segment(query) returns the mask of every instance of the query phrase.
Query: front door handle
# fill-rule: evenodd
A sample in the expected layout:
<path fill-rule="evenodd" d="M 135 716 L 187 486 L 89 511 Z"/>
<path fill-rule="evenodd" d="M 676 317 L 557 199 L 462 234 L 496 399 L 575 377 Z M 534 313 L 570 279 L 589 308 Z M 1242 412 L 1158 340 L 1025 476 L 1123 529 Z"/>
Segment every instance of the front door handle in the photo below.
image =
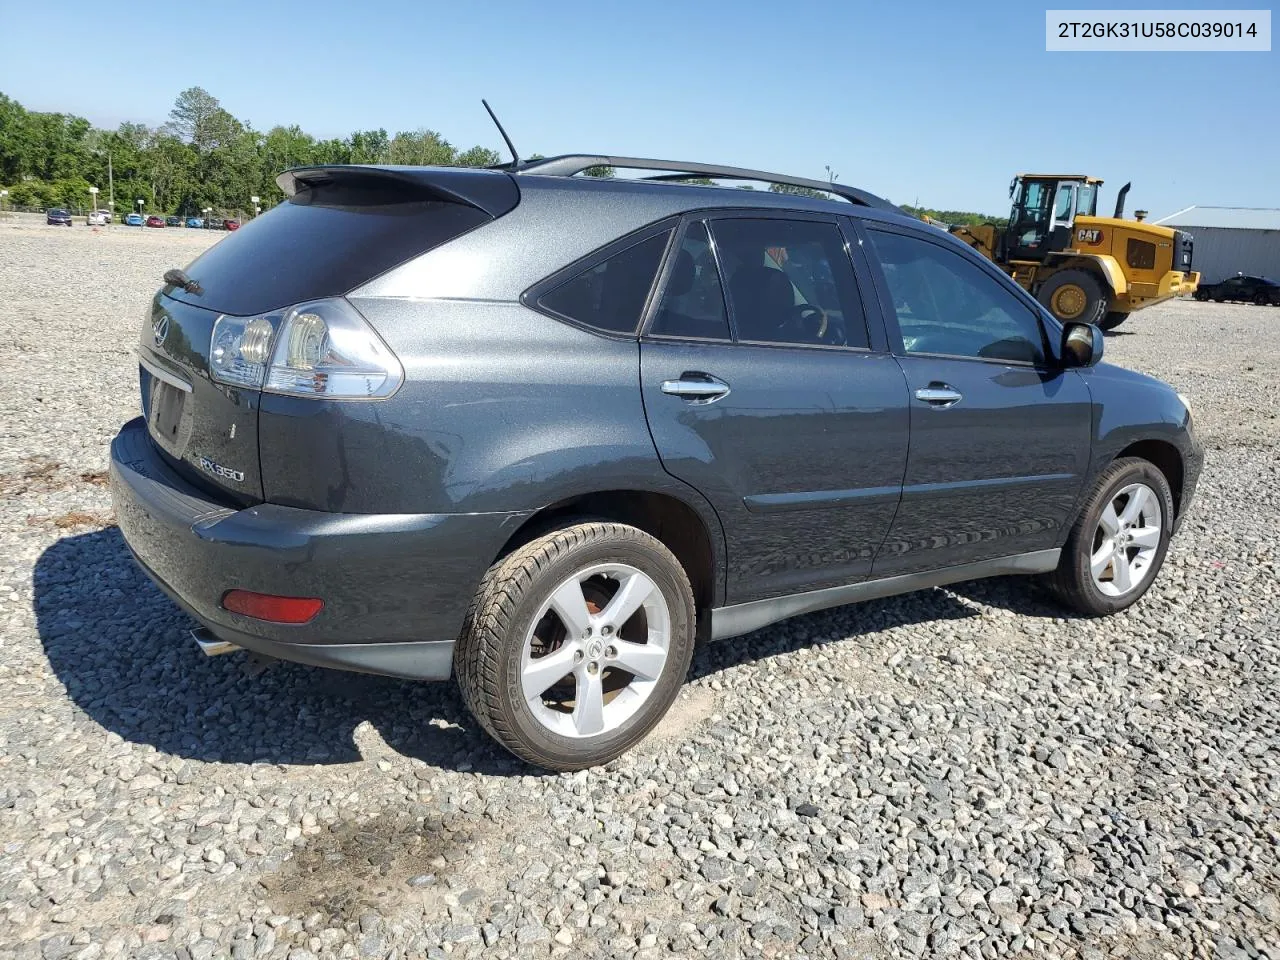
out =
<path fill-rule="evenodd" d="M 915 397 L 935 408 L 944 409 L 954 405 L 963 399 L 963 395 L 948 384 L 935 381 L 927 386 L 916 390 Z"/>
<path fill-rule="evenodd" d="M 727 383 L 711 375 L 699 372 L 684 372 L 679 379 L 666 380 L 662 382 L 661 389 L 664 394 L 681 397 L 689 402 L 704 404 L 714 402 L 729 394 L 731 389 Z"/>

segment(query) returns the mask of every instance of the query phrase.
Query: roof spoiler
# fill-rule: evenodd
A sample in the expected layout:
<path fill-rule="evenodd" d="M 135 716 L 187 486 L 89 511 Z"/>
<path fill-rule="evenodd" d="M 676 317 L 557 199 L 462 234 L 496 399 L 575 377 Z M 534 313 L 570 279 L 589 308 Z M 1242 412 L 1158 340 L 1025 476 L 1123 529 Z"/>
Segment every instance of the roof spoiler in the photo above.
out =
<path fill-rule="evenodd" d="M 357 205 L 372 203 L 410 202 L 416 200 L 440 200 L 467 205 L 481 210 L 495 218 L 509 212 L 519 202 L 519 191 L 514 180 L 505 173 L 474 168 L 458 168 L 358 165 L 325 165 L 289 169 L 275 178 L 278 185 L 288 197 L 304 197 L 311 192 L 317 202 Z"/>
<path fill-rule="evenodd" d="M 866 191 L 835 182 L 809 179 L 751 169 L 700 163 L 641 158 L 582 154 L 561 156 L 525 162 L 519 169 L 520 174 L 530 174 L 560 176 L 573 176 L 593 167 L 606 166 L 614 168 L 669 172 L 643 179 L 656 180 L 677 180 L 699 177 L 718 179 L 757 181 L 804 188 L 838 196 L 852 203 L 906 215 L 904 211 L 890 202 Z"/>

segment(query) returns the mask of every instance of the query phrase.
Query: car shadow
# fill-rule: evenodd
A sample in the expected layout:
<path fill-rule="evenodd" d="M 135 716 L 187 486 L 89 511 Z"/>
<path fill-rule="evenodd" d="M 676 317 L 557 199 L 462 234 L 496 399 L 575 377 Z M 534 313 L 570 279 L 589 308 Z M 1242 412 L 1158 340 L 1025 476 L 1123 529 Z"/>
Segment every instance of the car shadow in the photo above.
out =
<path fill-rule="evenodd" d="M 340 764 L 362 759 L 356 729 L 369 722 L 390 749 L 435 767 L 506 776 L 542 773 L 498 748 L 470 716 L 454 683 L 420 683 L 267 660 L 243 654 L 207 658 L 188 636 L 195 623 L 142 574 L 132 560 L 117 527 L 60 539 L 39 557 L 32 577 L 37 628 L 50 666 L 74 703 L 95 722 L 129 742 L 148 744 L 170 755 L 207 762 L 297 764 Z M 978 615 L 960 595 L 1037 615 L 1061 616 L 1061 611 L 1025 598 L 1028 592 L 989 581 L 942 590 L 931 590 L 802 616 L 739 638 L 702 646 L 696 651 L 690 673 L 692 679 L 810 646 L 859 639 L 896 626 Z"/>
<path fill-rule="evenodd" d="M 188 634 L 196 625 L 136 567 L 117 527 L 60 539 L 38 558 L 32 578 L 37 627 L 49 663 L 71 699 L 94 721 L 128 741 L 149 744 L 166 753 L 200 761 L 291 764 L 335 764 L 361 760 L 355 730 L 367 720 L 390 749 L 433 766 L 505 775 L 539 772 L 493 745 L 467 711 L 454 684 L 414 682 L 299 665 L 242 654 L 205 657 Z"/>

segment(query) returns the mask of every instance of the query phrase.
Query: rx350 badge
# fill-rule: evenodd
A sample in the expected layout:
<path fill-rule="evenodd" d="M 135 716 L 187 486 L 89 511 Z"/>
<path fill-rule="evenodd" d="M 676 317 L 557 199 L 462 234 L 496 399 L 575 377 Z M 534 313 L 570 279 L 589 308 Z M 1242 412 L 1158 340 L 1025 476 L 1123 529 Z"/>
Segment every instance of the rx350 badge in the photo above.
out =
<path fill-rule="evenodd" d="M 235 470 L 217 463 L 204 456 L 197 458 L 200 468 L 211 475 L 238 483 L 243 483 L 245 479 L 244 471 Z"/>

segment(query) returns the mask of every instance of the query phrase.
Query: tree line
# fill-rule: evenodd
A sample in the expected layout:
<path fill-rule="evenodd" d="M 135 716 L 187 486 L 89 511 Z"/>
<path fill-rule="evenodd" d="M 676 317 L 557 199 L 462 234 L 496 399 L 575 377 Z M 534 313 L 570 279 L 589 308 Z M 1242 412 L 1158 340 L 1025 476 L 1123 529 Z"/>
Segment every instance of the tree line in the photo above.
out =
<path fill-rule="evenodd" d="M 141 123 L 123 122 L 115 131 L 96 128 L 87 119 L 69 114 L 30 111 L 0 92 L 0 189 L 8 189 L 8 205 L 43 208 L 87 209 L 91 201 L 90 186 L 98 187 L 97 206 L 106 210 L 113 194 L 118 215 L 135 210 L 140 199 L 146 212 L 192 216 L 210 207 L 219 215 L 239 215 L 252 210 L 251 196 L 258 196 L 264 209 L 284 199 L 274 177 L 287 168 L 307 165 L 381 163 L 419 165 L 491 166 L 503 158 L 482 145 L 460 150 L 435 130 L 402 131 L 390 136 L 385 129 L 355 131 L 345 138 L 318 139 L 296 126 L 275 126 L 263 133 L 233 117 L 212 94 L 197 86 L 178 93 L 166 124 L 153 128 Z M 914 215 L 927 214 L 946 223 L 971 225 L 1002 220 L 971 212 L 903 207 Z M 769 188 L 776 192 L 823 196 L 807 188 L 776 184 Z M 603 166 L 585 171 L 590 176 L 613 176 L 614 170 Z M 687 182 L 712 183 L 701 177 L 689 177 Z"/>
<path fill-rule="evenodd" d="M 252 209 L 250 198 L 257 195 L 264 209 L 284 198 L 274 178 L 286 168 L 314 164 L 376 163 L 487 166 L 501 162 L 497 152 L 479 145 L 461 151 L 436 131 L 425 129 L 388 134 L 384 129 L 357 131 L 344 138 L 318 139 L 294 125 L 259 131 L 235 118 L 208 92 L 196 86 L 178 94 L 167 123 L 155 128 L 127 121 L 114 130 L 97 129 L 87 119 L 69 114 L 32 112 L 0 92 L 0 187 L 8 191 L 7 203 L 15 206 L 88 208 L 91 186 L 99 187 L 98 206 L 106 210 L 111 191 L 119 214 L 135 209 L 140 198 L 146 212 L 194 216 L 207 207 L 221 214 L 240 214 Z"/>

